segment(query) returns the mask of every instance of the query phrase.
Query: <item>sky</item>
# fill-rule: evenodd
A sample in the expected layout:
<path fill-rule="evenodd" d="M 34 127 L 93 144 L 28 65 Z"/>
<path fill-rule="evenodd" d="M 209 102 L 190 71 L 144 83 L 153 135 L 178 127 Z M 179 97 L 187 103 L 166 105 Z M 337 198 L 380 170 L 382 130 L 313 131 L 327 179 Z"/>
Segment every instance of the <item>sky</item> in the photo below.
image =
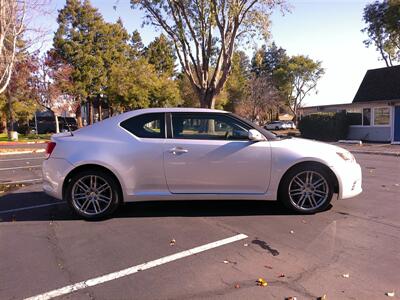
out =
<path fill-rule="evenodd" d="M 292 12 L 283 14 L 278 10 L 272 14 L 271 39 L 279 46 L 287 50 L 288 55 L 306 55 L 315 60 L 321 60 L 325 73 L 318 83 L 317 88 L 318 92 L 308 95 L 303 102 L 305 106 L 345 103 L 351 103 L 367 70 L 376 68 L 385 67 L 384 62 L 379 60 L 379 55 L 374 47 L 366 48 L 363 43 L 367 36 L 360 31 L 365 25 L 362 20 L 363 8 L 372 1 L 350 0 L 288 0 Z M 135 30 L 140 32 L 145 45 L 152 41 L 160 32 L 149 26 L 142 27 L 142 21 L 143 13 L 137 10 L 131 10 L 129 0 L 118 0 L 117 10 L 113 10 L 114 0 L 91 0 L 92 5 L 98 9 L 107 22 L 114 22 L 120 17 L 129 33 Z M 65 0 L 52 0 L 51 5 L 51 13 L 35 20 L 39 24 L 53 34 L 57 28 L 57 10 L 63 8 Z M 51 47 L 51 34 L 47 43 L 47 47 Z M 256 41 L 257 45 L 262 45 L 263 41 Z M 250 55 L 253 50 L 246 50 Z"/>

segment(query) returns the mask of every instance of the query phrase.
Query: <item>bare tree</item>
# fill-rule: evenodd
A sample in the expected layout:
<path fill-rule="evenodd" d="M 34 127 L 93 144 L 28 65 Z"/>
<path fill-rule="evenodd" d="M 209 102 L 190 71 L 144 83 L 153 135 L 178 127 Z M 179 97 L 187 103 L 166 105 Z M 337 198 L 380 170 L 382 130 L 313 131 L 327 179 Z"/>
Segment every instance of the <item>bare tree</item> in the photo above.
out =
<path fill-rule="evenodd" d="M 254 122 L 263 122 L 267 119 L 272 117 L 272 112 L 278 108 L 280 103 L 280 96 L 278 91 L 275 87 L 271 79 L 267 76 L 258 76 L 253 75 L 249 82 L 248 94 L 244 101 L 240 103 L 237 110 L 239 114 L 248 119 Z"/>
<path fill-rule="evenodd" d="M 17 60 L 24 60 L 26 56 L 29 52 L 34 52 L 33 48 L 39 49 L 44 41 L 48 31 L 32 23 L 39 15 L 43 16 L 49 13 L 48 8 L 49 0 L 0 0 L 0 94 L 4 92 L 11 79 L 12 73 Z"/>
<path fill-rule="evenodd" d="M 18 48 L 18 44 L 21 40 L 23 34 L 25 30 L 26 4 L 26 0 L 0 0 L 0 93 L 3 93 L 10 81 L 12 72 L 16 59 Z"/>
<path fill-rule="evenodd" d="M 147 23 L 162 28 L 173 42 L 182 69 L 188 78 L 199 99 L 201 107 L 213 108 L 215 104 L 215 96 L 219 94 L 223 88 L 230 73 L 232 62 L 232 57 L 237 42 L 246 37 L 252 37 L 256 34 L 261 34 L 267 38 L 270 23 L 269 17 L 273 9 L 277 6 L 283 7 L 284 0 L 235 0 L 231 1 L 219 0 L 131 0 L 133 8 L 138 7 L 145 11 Z"/>

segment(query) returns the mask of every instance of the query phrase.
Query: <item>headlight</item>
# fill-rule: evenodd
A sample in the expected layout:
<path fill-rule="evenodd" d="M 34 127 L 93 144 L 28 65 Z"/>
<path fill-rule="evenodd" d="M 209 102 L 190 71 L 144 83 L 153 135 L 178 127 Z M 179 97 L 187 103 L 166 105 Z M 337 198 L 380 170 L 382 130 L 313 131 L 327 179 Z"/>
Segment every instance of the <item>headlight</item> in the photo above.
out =
<path fill-rule="evenodd" d="M 356 161 L 355 160 L 354 156 L 349 152 L 347 151 L 341 151 L 339 152 L 339 151 L 335 153 L 344 160 L 347 161 L 352 162 Z"/>

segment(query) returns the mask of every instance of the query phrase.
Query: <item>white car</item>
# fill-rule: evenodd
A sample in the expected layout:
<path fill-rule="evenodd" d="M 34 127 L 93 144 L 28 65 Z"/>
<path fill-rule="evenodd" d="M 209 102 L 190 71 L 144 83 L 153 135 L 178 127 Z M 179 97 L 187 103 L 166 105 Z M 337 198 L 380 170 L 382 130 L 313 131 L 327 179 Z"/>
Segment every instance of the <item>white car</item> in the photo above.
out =
<path fill-rule="evenodd" d="M 266 128 L 264 129 L 273 130 L 277 130 L 288 129 L 291 127 L 284 122 L 282 121 L 273 121 L 263 126 Z"/>
<path fill-rule="evenodd" d="M 184 108 L 158 108 L 132 111 L 119 115 L 69 133 L 54 135 L 47 148 L 48 157 L 43 164 L 43 187 L 45 192 L 59 199 L 64 199 L 77 214 L 86 219 L 98 219 L 109 215 L 123 202 L 153 200 L 237 199 L 270 200 L 279 200 L 289 208 L 302 213 L 313 213 L 327 209 L 334 192 L 341 199 L 353 197 L 361 193 L 361 169 L 350 152 L 341 148 L 323 143 L 300 139 L 279 137 L 231 113 L 216 110 Z"/>

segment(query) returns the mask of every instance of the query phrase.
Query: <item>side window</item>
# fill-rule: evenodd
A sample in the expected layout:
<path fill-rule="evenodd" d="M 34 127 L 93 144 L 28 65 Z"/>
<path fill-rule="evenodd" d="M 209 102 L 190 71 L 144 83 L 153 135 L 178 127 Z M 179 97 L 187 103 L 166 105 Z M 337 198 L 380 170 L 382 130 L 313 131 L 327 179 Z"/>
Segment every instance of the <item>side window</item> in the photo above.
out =
<path fill-rule="evenodd" d="M 154 113 L 150 114 L 145 114 L 133 117 L 120 123 L 121 126 L 136 136 L 142 138 L 165 138 L 165 128 L 164 113 Z"/>
<path fill-rule="evenodd" d="M 226 116 L 215 114 L 200 114 L 174 113 L 172 117 L 173 138 L 180 139 L 198 139 L 221 140 L 248 140 L 248 126 L 232 118 Z"/>

